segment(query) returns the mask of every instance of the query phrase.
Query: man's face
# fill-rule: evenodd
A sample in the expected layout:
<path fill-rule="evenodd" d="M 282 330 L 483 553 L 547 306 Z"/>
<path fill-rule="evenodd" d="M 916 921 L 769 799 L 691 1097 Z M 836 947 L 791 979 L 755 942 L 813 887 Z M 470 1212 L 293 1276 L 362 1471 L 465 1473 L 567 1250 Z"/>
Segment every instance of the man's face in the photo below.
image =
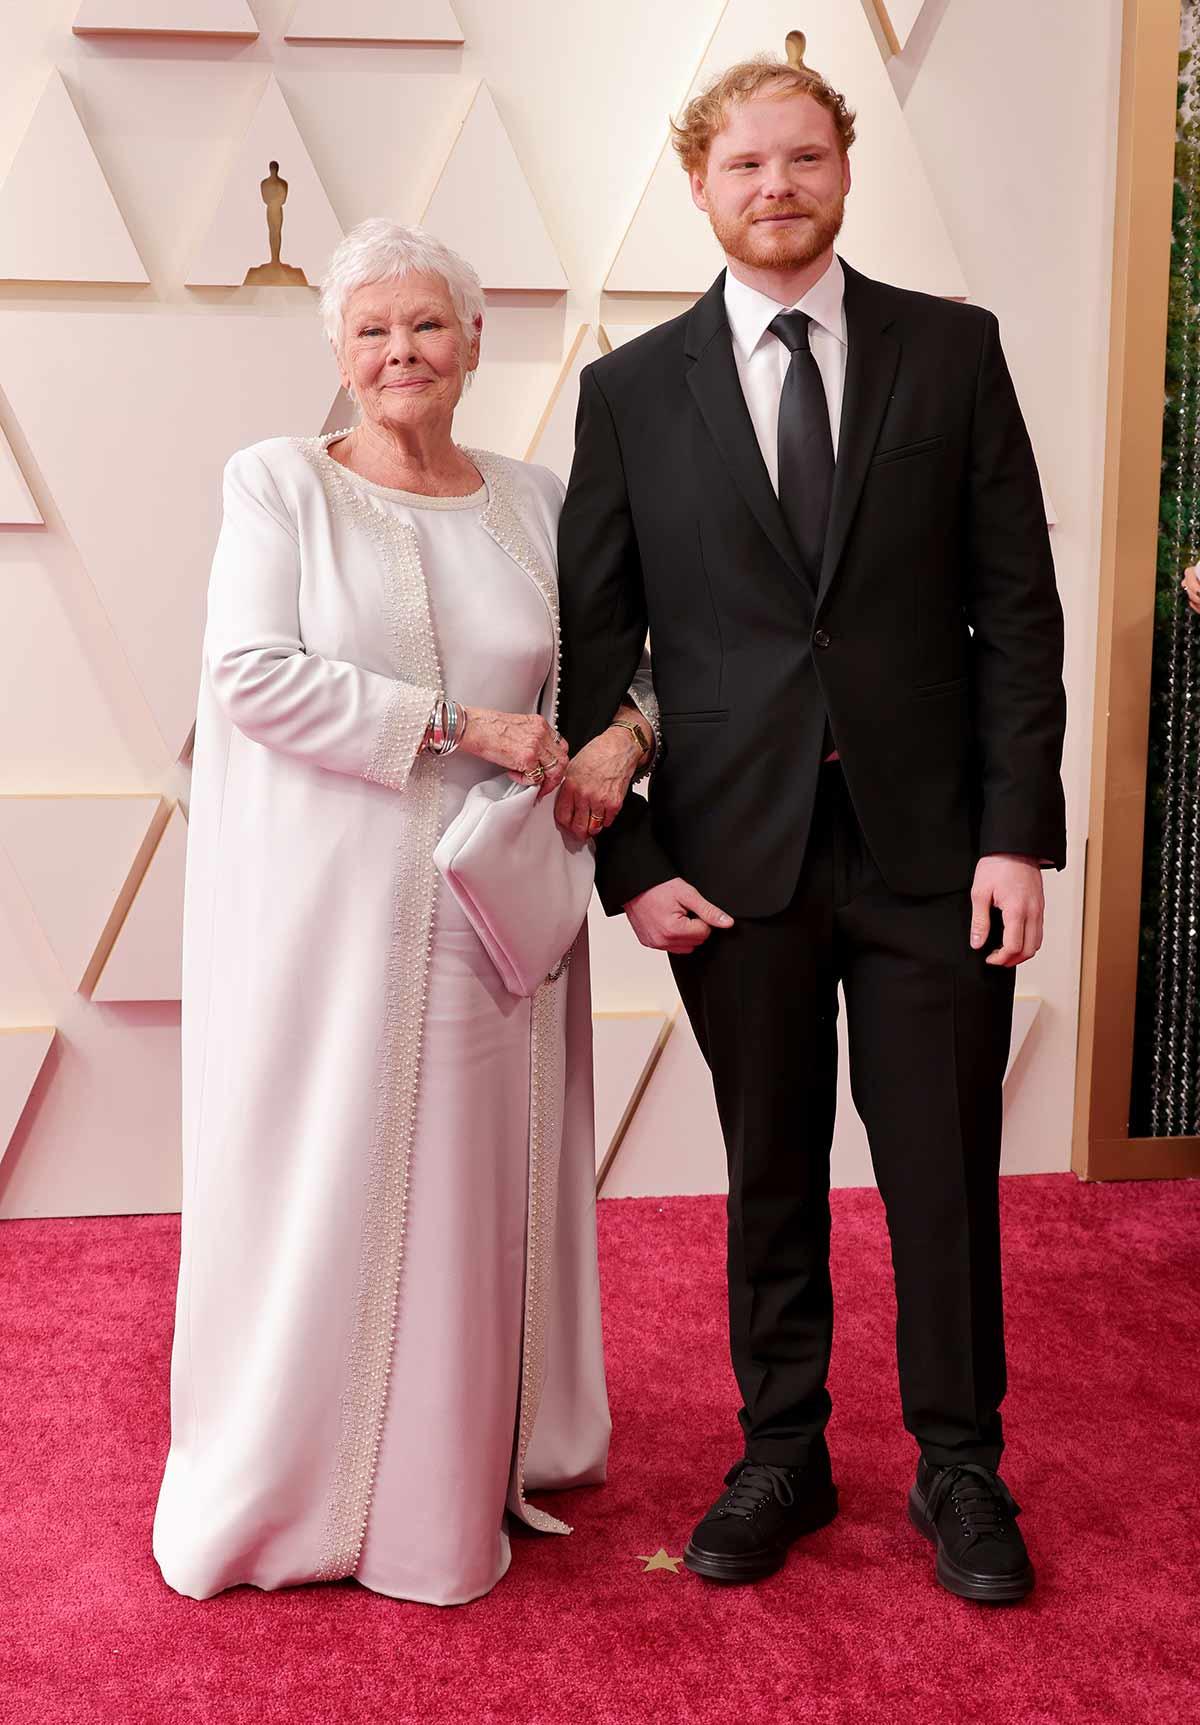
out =
<path fill-rule="evenodd" d="M 841 228 L 851 179 L 848 158 L 842 151 L 831 114 L 809 95 L 799 94 L 787 97 L 759 96 L 731 109 L 723 129 L 714 137 L 704 171 L 691 174 L 692 199 L 707 213 L 717 239 L 728 256 L 753 268 L 788 271 L 802 268 L 829 249 Z"/>

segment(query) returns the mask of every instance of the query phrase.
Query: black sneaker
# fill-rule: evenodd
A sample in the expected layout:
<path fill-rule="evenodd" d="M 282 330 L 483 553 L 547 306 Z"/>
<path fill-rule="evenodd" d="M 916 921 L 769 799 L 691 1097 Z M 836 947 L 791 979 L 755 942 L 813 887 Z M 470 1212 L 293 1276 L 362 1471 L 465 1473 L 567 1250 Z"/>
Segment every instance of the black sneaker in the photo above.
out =
<path fill-rule="evenodd" d="M 1034 1587 L 1034 1570 L 1014 1518 L 1021 1512 L 996 1472 L 976 1463 L 934 1468 L 921 1459 L 908 1500 L 909 1520 L 936 1548 L 936 1576 L 941 1585 L 959 1597 L 986 1602 L 1012 1602 L 1026 1597 Z"/>
<path fill-rule="evenodd" d="M 743 1460 L 726 1475 L 726 1490 L 696 1528 L 684 1552 L 684 1565 L 699 1575 L 722 1582 L 745 1583 L 765 1578 L 783 1566 L 789 1546 L 798 1537 L 828 1524 L 836 1514 L 839 1500 L 825 1460 L 824 1466 L 788 1467 Z"/>

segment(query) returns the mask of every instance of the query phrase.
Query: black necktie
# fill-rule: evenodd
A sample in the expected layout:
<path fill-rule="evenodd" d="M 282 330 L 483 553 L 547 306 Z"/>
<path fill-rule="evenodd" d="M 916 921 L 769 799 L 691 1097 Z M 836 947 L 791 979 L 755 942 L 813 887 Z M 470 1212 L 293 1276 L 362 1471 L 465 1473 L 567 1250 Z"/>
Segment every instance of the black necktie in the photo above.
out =
<path fill-rule="evenodd" d="M 778 428 L 778 490 L 781 507 L 814 589 L 819 581 L 833 485 L 834 455 L 828 408 L 822 379 L 809 344 L 810 317 L 796 310 L 776 315 L 768 328 L 792 354 L 781 394 Z"/>

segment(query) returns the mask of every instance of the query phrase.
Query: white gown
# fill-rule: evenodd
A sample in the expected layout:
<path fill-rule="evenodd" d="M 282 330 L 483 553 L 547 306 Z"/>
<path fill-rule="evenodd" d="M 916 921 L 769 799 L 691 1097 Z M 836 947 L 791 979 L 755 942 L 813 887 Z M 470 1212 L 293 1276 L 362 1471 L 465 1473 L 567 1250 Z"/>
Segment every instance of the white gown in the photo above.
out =
<path fill-rule="evenodd" d="M 435 691 L 505 710 L 553 712 L 558 663 L 555 531 L 562 487 L 547 471 L 473 450 L 486 487 L 474 498 L 431 501 L 373 486 L 337 465 L 321 440 L 276 439 L 236 455 L 227 467 L 223 526 L 211 582 L 189 822 L 183 1001 L 183 1232 L 171 1387 L 172 1439 L 154 1526 L 154 1553 L 170 1586 L 197 1599 L 246 1582 L 266 1589 L 351 1575 L 379 1593 L 444 1605 L 486 1593 L 509 1565 L 504 1508 L 541 1531 L 570 1531 L 525 1499 L 525 1490 L 602 1482 L 610 1433 L 599 1323 L 586 929 L 564 974 L 528 1002 L 509 997 L 433 867 L 432 848 L 473 782 L 496 770 L 462 753 L 443 761 L 417 751 Z"/>
<path fill-rule="evenodd" d="M 398 1329 L 372 1509 L 356 1577 L 377 1592 L 440 1604 L 463 1602 L 486 1592 L 509 1566 L 509 1542 L 502 1525 L 512 1463 L 520 1371 L 528 1164 L 530 1002 L 510 996 L 452 894 L 441 891 L 435 915 L 416 1139 L 413 1150 L 406 1274 L 422 1299 L 419 1313 L 409 1308 Z M 390 492 L 350 476 L 417 531 L 447 689 L 465 704 L 510 712 L 535 712 L 554 659 L 554 638 L 545 606 L 527 577 L 479 526 L 487 488 L 469 499 L 437 500 Z M 458 752 L 443 764 L 442 829 L 456 816 L 471 785 L 497 772 L 488 762 Z"/>

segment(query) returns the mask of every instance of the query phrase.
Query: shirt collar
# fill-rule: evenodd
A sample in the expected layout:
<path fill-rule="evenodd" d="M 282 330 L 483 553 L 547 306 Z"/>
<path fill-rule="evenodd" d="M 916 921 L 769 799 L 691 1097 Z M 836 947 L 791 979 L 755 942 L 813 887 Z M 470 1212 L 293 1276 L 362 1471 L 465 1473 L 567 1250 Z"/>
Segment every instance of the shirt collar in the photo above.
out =
<path fill-rule="evenodd" d="M 825 273 L 793 307 L 786 307 L 742 282 L 727 269 L 724 294 L 727 318 L 735 345 L 742 359 L 748 359 L 762 339 L 774 317 L 782 310 L 800 310 L 845 347 L 847 340 L 844 301 L 845 275 L 836 253 Z"/>

